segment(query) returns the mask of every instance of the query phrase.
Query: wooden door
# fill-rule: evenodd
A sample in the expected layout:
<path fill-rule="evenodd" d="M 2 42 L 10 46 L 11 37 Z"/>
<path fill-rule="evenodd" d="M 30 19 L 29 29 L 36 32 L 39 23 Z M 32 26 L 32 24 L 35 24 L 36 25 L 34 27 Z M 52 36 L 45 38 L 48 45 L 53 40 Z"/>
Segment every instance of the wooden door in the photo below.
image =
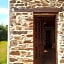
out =
<path fill-rule="evenodd" d="M 44 30 L 43 21 L 41 17 L 36 17 L 35 15 L 34 19 L 35 17 L 34 24 L 34 59 L 36 64 L 38 63 L 40 62 L 38 62 L 40 57 L 42 57 L 44 47 L 43 43 L 44 45 Z"/>

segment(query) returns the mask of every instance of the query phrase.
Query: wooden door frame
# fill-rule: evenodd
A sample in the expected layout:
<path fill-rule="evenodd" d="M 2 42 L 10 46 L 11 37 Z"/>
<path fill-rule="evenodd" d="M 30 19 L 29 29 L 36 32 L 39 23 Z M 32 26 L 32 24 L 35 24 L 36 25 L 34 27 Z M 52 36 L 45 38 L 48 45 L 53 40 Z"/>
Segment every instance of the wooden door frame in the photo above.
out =
<path fill-rule="evenodd" d="M 26 9 L 22 8 L 20 9 L 18 8 L 14 8 L 15 12 L 58 12 L 62 10 L 62 8 L 49 7 L 45 7 L 41 8 L 24 8 Z"/>
<path fill-rule="evenodd" d="M 50 9 L 49 12 L 45 12 L 45 11 L 44 12 L 33 12 L 33 22 L 34 22 L 34 16 L 37 15 L 39 16 L 39 15 L 42 16 L 42 15 L 48 15 L 49 14 L 49 15 L 56 15 L 57 16 L 58 13 L 59 13 L 59 11 L 56 11 L 56 12 L 55 11 L 54 12 L 52 11 L 50 12 Z M 58 52 L 57 52 L 57 21 L 55 20 L 55 43 L 56 43 L 56 46 L 55 47 L 56 47 L 56 64 L 58 64 Z M 33 46 L 34 47 L 33 50 L 35 52 L 35 45 Z M 35 55 L 33 55 L 34 61 L 35 62 L 35 58 L 34 57 Z M 33 35 L 34 35 L 34 28 L 33 28 Z M 34 39 L 33 39 L 33 44 L 34 44 Z M 44 13 L 44 14 L 41 14 Z M 33 37 L 35 37 L 33 36 Z M 56 19 L 56 18 L 55 18 Z M 33 26 L 34 27 L 34 26 Z M 35 64 L 35 63 L 34 64 Z"/>

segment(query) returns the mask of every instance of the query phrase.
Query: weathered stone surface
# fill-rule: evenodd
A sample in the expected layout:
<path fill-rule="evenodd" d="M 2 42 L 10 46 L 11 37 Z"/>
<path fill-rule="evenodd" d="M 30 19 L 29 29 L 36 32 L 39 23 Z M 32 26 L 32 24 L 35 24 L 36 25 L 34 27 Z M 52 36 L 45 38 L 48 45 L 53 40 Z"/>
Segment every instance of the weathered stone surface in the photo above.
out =
<path fill-rule="evenodd" d="M 13 64 L 33 64 L 33 12 L 15 12 L 14 8 L 19 8 L 19 9 L 23 8 L 27 9 L 25 8 L 38 8 L 43 7 L 41 8 L 46 7 L 53 7 L 58 8 L 62 6 L 64 6 L 64 5 L 63 1 L 58 0 L 60 1 L 59 2 L 55 0 L 51 1 L 53 0 L 10 0 L 10 27 L 11 25 L 10 30 L 10 35 L 13 35 L 12 39 L 9 40 L 11 40 L 10 43 L 11 46 L 10 49 L 11 50 L 10 55 L 12 55 L 12 57 L 15 57 L 15 58 L 9 58 L 10 60 L 10 62 L 8 63 Z M 62 22 L 64 22 L 64 18 L 63 20 L 64 16 L 64 13 L 62 12 L 63 13 L 59 13 L 57 21 L 61 23 L 59 23 L 57 24 L 59 29 L 58 28 L 58 32 L 57 30 L 58 38 L 57 39 L 58 43 L 56 43 L 60 45 L 60 42 L 62 44 L 64 39 L 64 37 L 62 36 L 64 31 L 64 30 L 61 29 L 63 29 Z M 61 49 L 57 52 L 61 53 L 62 53 L 62 54 L 61 58 L 62 58 L 63 54 L 64 50 L 63 52 L 64 49 Z M 62 59 L 59 58 L 59 60 L 60 64 L 63 63 L 64 63 L 64 60 Z M 16 56 L 21 56 L 22 57 L 20 62 L 19 63 L 19 58 L 17 58 L 16 60 Z M 59 38 L 60 37 L 63 37 L 61 38 L 63 39 Z M 30 56 L 31 59 L 29 59 Z M 19 51 L 14 51 L 17 50 Z M 64 46 L 60 46 L 62 47 Z M 17 36 L 18 35 L 20 36 Z M 11 62 L 13 63 L 10 63 Z"/>
<path fill-rule="evenodd" d="M 19 1 L 17 1 L 17 3 L 22 3 Z"/>
<path fill-rule="evenodd" d="M 48 6 L 48 2 L 46 1 L 42 1 L 43 5 L 44 6 Z"/>
<path fill-rule="evenodd" d="M 20 45 L 18 48 L 20 50 L 24 50 L 26 47 L 26 45 L 22 45 L 24 46 Z"/>
<path fill-rule="evenodd" d="M 14 36 L 15 39 L 18 40 L 22 37 L 19 36 Z"/>
<path fill-rule="evenodd" d="M 28 15 L 28 13 L 22 13 L 22 15 Z"/>
<path fill-rule="evenodd" d="M 17 31 L 18 30 L 22 30 L 22 27 L 20 26 L 16 26 Z"/>
<path fill-rule="evenodd" d="M 27 23 L 23 23 L 22 26 L 28 26 Z"/>
<path fill-rule="evenodd" d="M 57 6 L 60 7 L 61 5 L 61 3 L 58 3 Z"/>
<path fill-rule="evenodd" d="M 21 23 L 16 23 L 16 25 L 21 25 Z"/>
<path fill-rule="evenodd" d="M 13 63 L 16 64 L 25 64 L 23 63 Z"/>
<path fill-rule="evenodd" d="M 17 17 L 17 15 L 21 15 L 20 11 L 19 13 L 18 11 L 16 14 Z"/>
<path fill-rule="evenodd" d="M 63 53 L 63 51 L 59 51 L 62 53 Z"/>
<path fill-rule="evenodd" d="M 27 41 L 24 41 L 24 43 L 33 43 L 29 40 L 25 40 Z"/>
<path fill-rule="evenodd" d="M 10 58 L 10 62 L 13 62 L 18 60 L 14 58 Z"/>
<path fill-rule="evenodd" d="M 37 6 L 41 6 L 41 4 L 37 4 Z"/>
<path fill-rule="evenodd" d="M 60 1 L 64 1 L 64 0 L 57 0 Z"/>
<path fill-rule="evenodd" d="M 24 4 L 22 3 L 21 4 L 17 4 L 14 6 L 24 6 Z"/>
<path fill-rule="evenodd" d="M 10 45 L 13 46 L 17 46 L 17 41 L 15 40 L 11 40 Z"/>
<path fill-rule="evenodd" d="M 25 20 L 32 21 L 34 20 L 30 18 L 29 18 Z"/>
<path fill-rule="evenodd" d="M 64 1 L 62 5 L 63 7 L 64 5 Z"/>
<path fill-rule="evenodd" d="M 33 35 L 32 34 L 28 34 L 27 37 L 33 37 Z"/>
<path fill-rule="evenodd" d="M 25 30 L 33 30 L 33 27 L 26 27 Z"/>
<path fill-rule="evenodd" d="M 59 63 L 64 63 L 64 59 L 63 59 L 59 61 L 61 62 Z"/>
<path fill-rule="evenodd" d="M 54 2 L 58 2 L 55 0 L 52 1 L 48 0 L 36 0 L 38 1 L 34 0 L 35 1 L 31 0 L 23 1 L 25 0 L 21 1 L 23 0 L 11 0 L 10 3 L 16 3 L 17 4 L 17 8 L 34 8 L 38 8 L 38 5 L 40 7 L 41 5 L 41 7 L 45 6 L 43 7 L 48 6 L 46 7 L 54 6 L 52 7 L 58 6 L 56 7 L 62 6 L 60 5 L 64 2 L 63 1 L 59 1 L 60 4 L 56 5 L 58 4 Z M 15 7 L 15 6 L 16 5 L 12 6 Z M 22 7 L 20 7 L 20 6 L 21 6 Z"/>
<path fill-rule="evenodd" d="M 33 62 L 33 60 L 31 59 L 27 59 L 29 60 L 22 60 L 25 62 Z"/>
<path fill-rule="evenodd" d="M 16 0 L 11 0 L 10 3 L 16 3 Z"/>
<path fill-rule="evenodd" d="M 16 59 L 21 62 L 23 60 L 24 57 L 28 58 L 28 57 L 31 57 L 32 58 L 33 57 L 33 54 L 31 52 L 28 52 L 29 50 L 32 50 L 33 51 L 33 45 L 29 45 L 27 43 L 32 43 L 32 41 L 31 41 L 32 39 L 29 40 L 24 40 L 32 36 L 33 33 L 32 33 L 32 31 L 28 31 L 28 30 L 32 30 L 32 28 L 28 26 L 30 26 L 33 25 L 33 15 L 32 15 L 32 12 L 31 13 L 23 12 L 23 13 L 16 13 L 16 26 L 15 29 L 12 31 L 12 34 L 14 34 L 14 35 L 19 35 L 19 36 L 14 36 L 14 39 L 17 40 L 18 44 L 17 44 L 18 46 L 16 46 L 10 49 L 13 51 L 13 50 L 18 50 L 18 51 L 21 51 L 20 54 L 21 57 L 22 57 L 21 61 L 19 59 Z M 9 54 L 14 56 L 14 54 Z M 27 64 L 29 64 L 30 62 L 28 63 L 28 61 L 27 61 Z M 24 64 L 26 64 L 26 62 L 23 62 Z M 21 19 L 22 21 L 19 21 Z M 13 25 L 13 27 L 15 26 Z M 28 30 L 25 30 L 28 29 Z M 22 50 L 23 50 L 23 53 Z M 26 20 L 26 19 L 28 19 Z M 29 21 L 27 22 L 27 21 Z M 22 35 L 22 34 L 24 34 Z M 25 34 L 27 34 L 25 35 Z M 21 36 L 20 36 L 21 35 Z M 19 55 L 18 55 L 19 56 Z M 27 60 L 28 60 L 28 59 Z M 15 62 L 15 61 L 14 61 Z"/>
<path fill-rule="evenodd" d="M 58 34 L 64 34 L 60 31 L 58 31 Z"/>
<path fill-rule="evenodd" d="M 12 51 L 11 50 L 10 55 L 20 55 L 20 52 L 18 51 Z"/>
<path fill-rule="evenodd" d="M 13 34 L 27 34 L 27 31 L 13 31 Z"/>
<path fill-rule="evenodd" d="M 29 25 L 33 27 L 33 22 L 30 22 Z"/>
<path fill-rule="evenodd" d="M 22 48 L 24 49 L 20 48 L 18 49 L 21 50 L 33 50 L 33 48 Z"/>
<path fill-rule="evenodd" d="M 11 19 L 16 19 L 16 16 L 12 16 Z"/>

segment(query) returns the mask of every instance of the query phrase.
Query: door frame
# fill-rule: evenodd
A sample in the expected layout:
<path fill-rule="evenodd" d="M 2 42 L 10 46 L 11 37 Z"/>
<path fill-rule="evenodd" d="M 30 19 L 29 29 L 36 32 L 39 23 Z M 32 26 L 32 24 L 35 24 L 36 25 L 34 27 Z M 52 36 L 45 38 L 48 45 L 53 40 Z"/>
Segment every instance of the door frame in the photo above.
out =
<path fill-rule="evenodd" d="M 58 12 L 51 12 L 53 13 L 45 12 L 33 12 L 33 24 L 34 22 L 34 16 L 37 15 L 41 15 L 39 16 L 46 15 L 56 15 L 57 17 Z M 56 49 L 56 64 L 58 64 L 58 58 L 57 45 L 57 25 L 56 16 L 55 19 L 55 39 L 56 47 L 55 45 Z M 35 61 L 35 47 L 34 36 L 33 37 L 33 48 L 34 56 L 33 54 L 34 64 L 36 64 Z M 34 34 L 34 24 L 33 26 L 33 36 Z"/>

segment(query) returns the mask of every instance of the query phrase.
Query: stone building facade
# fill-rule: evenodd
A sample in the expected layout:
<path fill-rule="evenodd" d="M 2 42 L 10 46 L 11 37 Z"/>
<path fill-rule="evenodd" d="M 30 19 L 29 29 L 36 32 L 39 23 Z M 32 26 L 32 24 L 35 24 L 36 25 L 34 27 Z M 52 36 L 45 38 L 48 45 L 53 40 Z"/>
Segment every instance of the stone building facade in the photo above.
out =
<path fill-rule="evenodd" d="M 8 1 L 10 2 L 10 13 L 9 17 L 10 15 L 9 30 L 9 58 L 8 56 L 9 61 L 8 64 L 34 64 L 33 61 L 34 60 L 33 57 L 33 12 L 31 11 L 25 11 L 23 12 L 22 10 L 31 9 L 35 8 L 34 9 L 38 8 L 36 9 L 45 7 L 48 8 L 46 7 L 55 8 L 59 8 L 63 9 L 57 14 L 56 22 L 57 20 L 57 27 L 58 25 L 57 30 L 57 43 L 58 57 L 58 64 L 64 64 L 64 47 L 61 45 L 64 45 L 64 1 L 62 0 L 12 0 Z"/>

